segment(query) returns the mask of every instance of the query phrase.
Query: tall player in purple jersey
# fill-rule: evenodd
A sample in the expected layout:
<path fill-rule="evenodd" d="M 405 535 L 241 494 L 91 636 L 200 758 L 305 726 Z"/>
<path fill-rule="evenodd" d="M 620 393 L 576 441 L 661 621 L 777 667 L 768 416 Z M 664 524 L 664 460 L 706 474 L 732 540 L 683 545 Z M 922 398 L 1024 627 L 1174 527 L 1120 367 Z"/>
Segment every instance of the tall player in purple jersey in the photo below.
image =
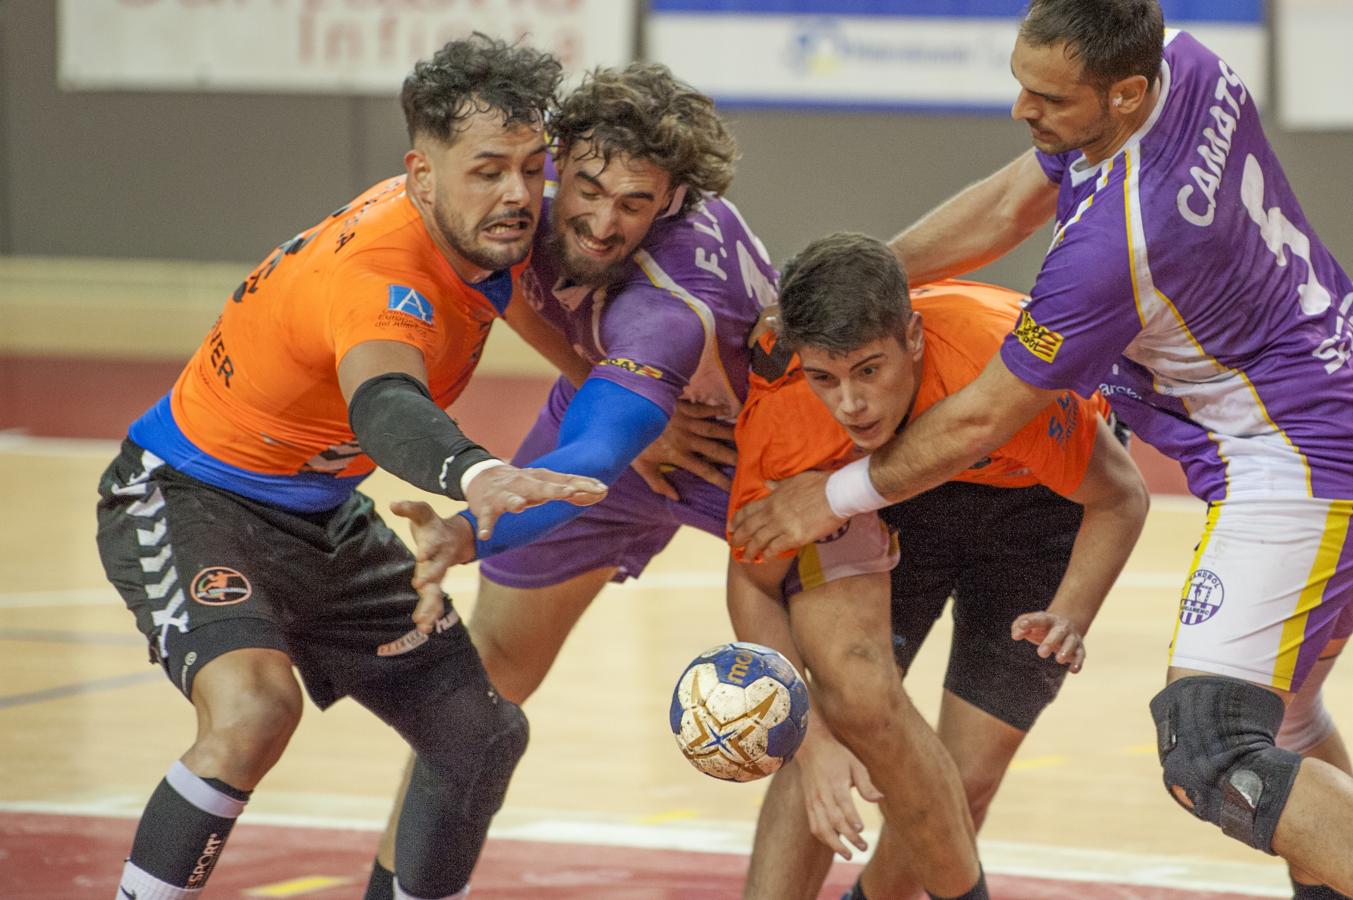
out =
<path fill-rule="evenodd" d="M 1193 492 L 1210 503 L 1206 526 L 1183 590 L 1165 690 L 1151 701 L 1166 786 L 1180 804 L 1239 840 L 1289 860 L 1297 898 L 1339 897 L 1353 890 L 1353 780 L 1345 747 L 1320 699 L 1320 686 L 1353 627 L 1353 365 L 1353 283 L 1312 232 L 1264 135 L 1252 98 L 1238 74 L 1189 34 L 1165 31 L 1157 0 L 1033 0 L 1012 55 L 1012 71 L 1022 87 L 1011 114 L 1030 128 L 1035 150 L 941 205 L 892 242 L 916 283 L 968 271 L 1007 252 L 1056 213 L 1055 233 L 1026 310 L 997 358 L 972 385 L 930 409 L 870 459 L 831 476 L 807 475 L 783 484 L 768 500 L 742 510 L 733 537 L 752 553 L 797 547 L 836 528 L 844 517 L 927 490 L 1004 440 L 1058 389 L 1102 390 L 1137 434 L 1181 462 Z"/>
<path fill-rule="evenodd" d="M 606 583 L 636 577 L 684 523 L 721 536 L 727 507 L 727 471 L 709 473 L 721 486 L 679 469 L 668 474 L 667 497 L 654 491 L 630 465 L 662 432 L 683 402 L 713 413 L 711 434 L 727 434 L 745 396 L 749 363 L 748 336 L 764 305 L 773 302 L 777 276 L 766 251 L 731 202 L 720 197 L 732 181 L 737 146 L 709 100 L 657 65 L 634 64 L 623 70 L 597 70 L 565 100 L 550 127 L 557 141 L 558 176 L 547 195 L 524 289 L 542 315 L 563 332 L 591 369 L 578 387 L 561 378 L 515 456 L 594 475 L 611 486 L 612 503 L 580 518 L 559 507 L 538 507 L 540 515 L 499 518 L 490 540 L 476 541 L 477 525 L 469 514 L 441 521 L 425 503 L 396 503 L 396 511 L 411 518 L 423 549 L 434 529 L 440 537 L 436 557 L 421 564 L 416 583 L 429 600 L 413 616 L 421 627 L 432 627 L 433 597 L 448 566 L 481 558 L 479 599 L 469 627 L 491 679 L 502 696 L 526 699 L 543 679 L 574 624 Z M 394 843 L 388 830 L 366 897 L 387 897 Z"/>

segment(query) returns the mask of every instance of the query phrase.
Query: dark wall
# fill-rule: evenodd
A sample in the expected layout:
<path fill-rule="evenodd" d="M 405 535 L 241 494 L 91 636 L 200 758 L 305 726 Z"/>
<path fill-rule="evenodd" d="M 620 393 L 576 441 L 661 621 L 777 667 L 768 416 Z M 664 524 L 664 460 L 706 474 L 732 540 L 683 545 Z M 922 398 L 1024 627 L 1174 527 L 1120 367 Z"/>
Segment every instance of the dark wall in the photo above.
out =
<path fill-rule="evenodd" d="M 390 98 L 289 95 L 63 92 L 56 87 L 54 0 L 0 0 L 0 254 L 250 261 L 385 175 L 400 172 L 406 139 L 392 84 Z M 727 112 L 745 154 L 732 195 L 779 262 L 812 236 L 843 227 L 889 236 L 939 201 L 1012 158 L 1028 146 L 1023 129 L 1000 118 L 850 113 L 792 113 L 736 109 Z M 1353 134 L 1289 134 L 1271 126 L 1270 133 L 1314 227 L 1345 265 L 1353 265 L 1353 180 L 1344 175 L 1353 159 Z M 1045 247 L 1041 234 L 1015 254 L 987 269 L 986 277 L 1026 289 Z"/>

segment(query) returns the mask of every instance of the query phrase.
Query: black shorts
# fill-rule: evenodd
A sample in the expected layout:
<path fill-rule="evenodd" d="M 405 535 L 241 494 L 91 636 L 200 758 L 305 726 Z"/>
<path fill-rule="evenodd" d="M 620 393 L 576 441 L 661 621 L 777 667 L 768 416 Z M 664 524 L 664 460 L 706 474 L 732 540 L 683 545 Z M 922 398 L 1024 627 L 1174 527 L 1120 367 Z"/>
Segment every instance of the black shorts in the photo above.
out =
<path fill-rule="evenodd" d="M 448 686 L 483 675 L 478 656 L 449 601 L 435 634 L 425 638 L 414 630 L 410 616 L 418 599 L 410 584 L 415 561 L 406 546 L 379 518 L 370 499 L 358 492 L 334 510 L 317 514 L 294 513 L 259 503 L 184 475 L 128 440 L 100 479 L 97 542 L 106 573 L 123 598 L 149 642 L 151 658 L 190 699 L 194 675 L 211 660 L 236 648 L 269 648 L 287 653 L 301 674 L 310 696 L 322 709 L 344 695 L 386 697 L 395 681 L 430 676 Z"/>
<path fill-rule="evenodd" d="M 879 513 L 886 523 L 897 530 L 902 557 L 892 573 L 892 613 L 896 662 L 905 672 L 951 595 L 954 631 L 944 688 L 1015 728 L 1027 731 L 1058 692 L 1067 670 L 1064 665 L 1037 656 L 1035 644 L 1010 639 L 1011 622 L 1021 613 L 1046 609 L 1060 584 L 1080 525 L 1082 507 L 1043 487 L 1001 488 L 952 481 Z"/>

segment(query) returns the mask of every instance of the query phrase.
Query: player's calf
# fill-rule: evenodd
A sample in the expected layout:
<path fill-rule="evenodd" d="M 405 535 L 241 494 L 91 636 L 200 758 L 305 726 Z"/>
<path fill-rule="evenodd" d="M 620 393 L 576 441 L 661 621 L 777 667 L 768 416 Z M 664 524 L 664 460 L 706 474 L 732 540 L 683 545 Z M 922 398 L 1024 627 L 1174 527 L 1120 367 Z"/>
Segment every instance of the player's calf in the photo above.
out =
<path fill-rule="evenodd" d="M 1275 738 L 1284 717 L 1283 699 L 1266 689 L 1238 679 L 1219 676 L 1188 676 L 1171 683 L 1152 700 L 1150 706 L 1157 729 L 1158 748 L 1167 790 L 1183 806 L 1199 818 L 1218 826 L 1229 836 L 1271 854 L 1273 837 L 1302 761 L 1298 754 L 1275 746 Z"/>

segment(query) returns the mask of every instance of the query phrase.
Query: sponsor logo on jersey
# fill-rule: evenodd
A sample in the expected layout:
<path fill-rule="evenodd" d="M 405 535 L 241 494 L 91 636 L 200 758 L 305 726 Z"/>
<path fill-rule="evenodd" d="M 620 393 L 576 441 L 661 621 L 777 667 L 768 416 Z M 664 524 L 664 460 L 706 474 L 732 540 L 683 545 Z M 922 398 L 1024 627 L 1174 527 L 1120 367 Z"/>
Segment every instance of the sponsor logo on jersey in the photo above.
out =
<path fill-rule="evenodd" d="M 635 374 L 646 376 L 655 379 L 663 378 L 663 372 L 655 367 L 639 363 L 631 359 L 620 357 L 611 357 L 602 360 L 597 364 L 601 366 L 613 366 Z"/>
<path fill-rule="evenodd" d="M 1221 608 L 1224 598 L 1224 585 L 1219 576 L 1209 570 L 1197 569 L 1192 573 L 1181 598 L 1180 621 L 1182 625 L 1195 625 L 1207 621 Z"/>
<path fill-rule="evenodd" d="M 238 604 L 248 599 L 252 593 L 252 586 L 246 577 L 235 569 L 221 566 L 211 566 L 201 570 L 193 579 L 190 586 L 190 593 L 194 600 L 202 604 L 212 606 L 221 606 Z"/>
<path fill-rule="evenodd" d="M 1038 324 L 1026 309 L 1020 313 L 1014 332 L 1016 339 L 1038 358 L 1048 363 L 1053 362 L 1064 340 L 1061 334 Z"/>
<path fill-rule="evenodd" d="M 388 286 L 388 309 L 408 315 L 427 324 L 433 324 L 434 311 L 431 302 L 417 291 L 410 287 L 392 284 Z"/>

